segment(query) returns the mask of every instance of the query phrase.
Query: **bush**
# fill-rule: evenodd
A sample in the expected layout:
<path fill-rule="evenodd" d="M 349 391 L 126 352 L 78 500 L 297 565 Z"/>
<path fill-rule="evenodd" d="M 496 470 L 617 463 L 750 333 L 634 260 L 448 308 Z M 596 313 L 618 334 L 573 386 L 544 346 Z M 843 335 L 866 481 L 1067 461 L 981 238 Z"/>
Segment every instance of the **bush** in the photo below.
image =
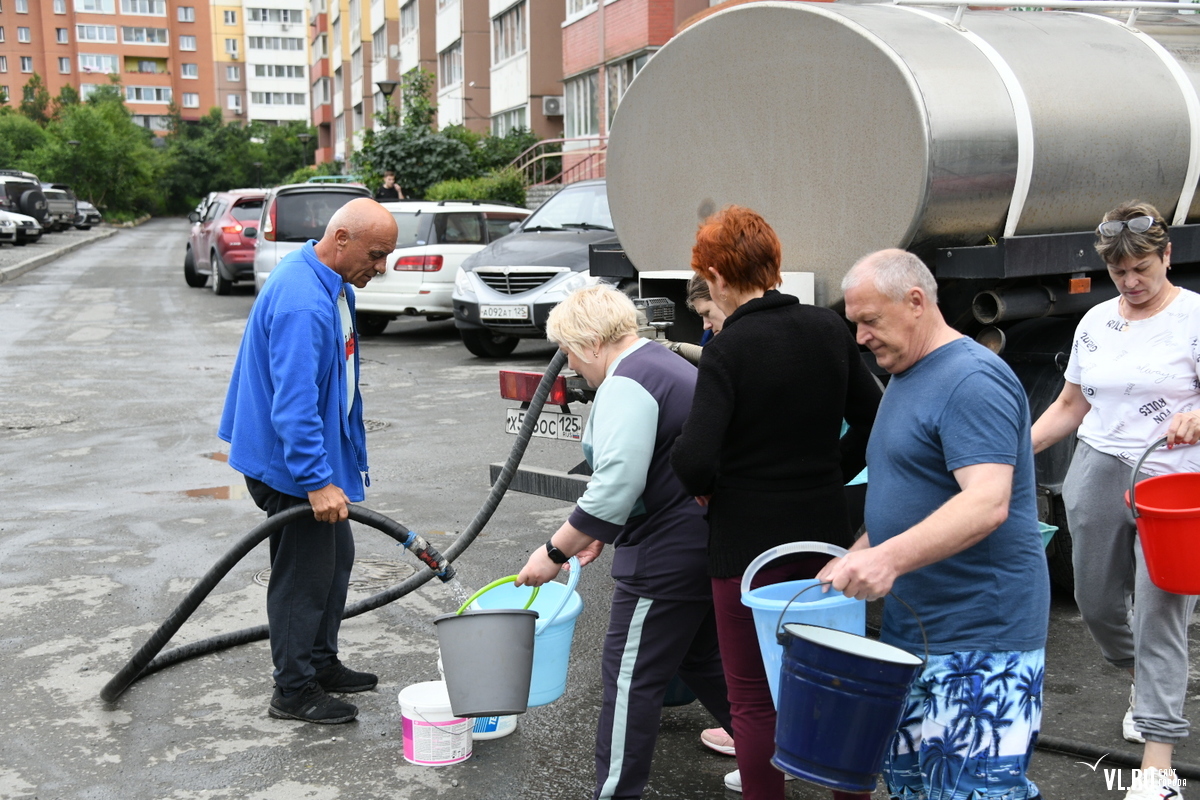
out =
<path fill-rule="evenodd" d="M 431 187 L 426 194 L 427 200 L 483 200 L 507 203 L 523 207 L 526 201 L 524 176 L 514 169 L 505 169 L 492 172 L 485 176 L 455 180 L 443 181 Z"/>
<path fill-rule="evenodd" d="M 381 131 L 365 130 L 362 148 L 355 153 L 352 160 L 352 171 L 363 176 L 364 183 L 373 190 L 378 187 L 385 170 L 393 170 L 405 197 L 417 199 L 424 198 L 429 187 L 443 181 L 467 178 L 477 173 L 467 146 L 457 139 L 434 132 L 427 127 L 406 125 L 398 127 L 385 128 Z"/>

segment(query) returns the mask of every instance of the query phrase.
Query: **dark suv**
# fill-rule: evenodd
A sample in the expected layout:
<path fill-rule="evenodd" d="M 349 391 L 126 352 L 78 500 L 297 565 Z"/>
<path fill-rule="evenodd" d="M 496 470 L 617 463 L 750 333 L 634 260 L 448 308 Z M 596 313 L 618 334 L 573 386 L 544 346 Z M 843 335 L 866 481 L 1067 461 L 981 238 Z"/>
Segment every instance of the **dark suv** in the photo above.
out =
<path fill-rule="evenodd" d="M 32 217 L 45 229 L 49 212 L 47 200 L 37 176 L 31 173 L 16 170 L 0 169 L 0 210 L 22 214 Z"/>

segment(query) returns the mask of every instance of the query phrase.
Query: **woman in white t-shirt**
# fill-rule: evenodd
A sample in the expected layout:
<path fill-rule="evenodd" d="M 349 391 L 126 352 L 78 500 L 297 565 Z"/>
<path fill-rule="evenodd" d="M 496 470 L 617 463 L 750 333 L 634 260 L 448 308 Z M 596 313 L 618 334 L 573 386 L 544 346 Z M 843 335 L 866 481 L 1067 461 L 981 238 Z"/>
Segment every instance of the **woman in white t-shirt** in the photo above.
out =
<path fill-rule="evenodd" d="M 1200 471 L 1200 448 L 1174 447 L 1200 439 L 1200 296 L 1169 281 L 1171 247 L 1166 222 L 1152 205 L 1132 201 L 1109 212 L 1097 230 L 1097 248 L 1120 295 L 1086 312 L 1077 329 L 1062 392 L 1031 428 L 1036 453 L 1075 432 L 1079 440 L 1062 491 L 1072 537 L 1076 600 L 1084 620 L 1107 661 L 1135 676 L 1122 732 L 1128 741 L 1145 742 L 1142 769 L 1161 771 L 1144 775 L 1143 786 L 1129 791 L 1127 800 L 1166 797 L 1162 789 L 1177 787 L 1170 769 L 1174 745 L 1188 735 L 1189 723 L 1182 716 L 1188 677 L 1187 626 L 1197 598 L 1166 593 L 1149 580 L 1133 520 L 1123 498 L 1138 458 L 1152 442 L 1166 435 L 1170 448 L 1156 450 L 1145 462 L 1139 479 L 1166 473 Z M 1137 598 L 1130 614 L 1131 594 Z"/>

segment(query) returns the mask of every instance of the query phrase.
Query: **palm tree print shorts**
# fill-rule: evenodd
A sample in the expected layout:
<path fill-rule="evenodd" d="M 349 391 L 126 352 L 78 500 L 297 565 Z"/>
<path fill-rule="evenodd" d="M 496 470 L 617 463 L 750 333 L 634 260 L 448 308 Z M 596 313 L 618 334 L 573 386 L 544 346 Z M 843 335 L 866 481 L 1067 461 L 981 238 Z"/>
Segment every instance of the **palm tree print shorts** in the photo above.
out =
<path fill-rule="evenodd" d="M 884 763 L 884 775 L 893 800 L 1031 800 L 1040 796 L 1036 785 L 1025 776 L 1040 728 L 1045 650 L 1027 651 L 968 651 L 932 656 L 911 689 L 899 729 Z"/>

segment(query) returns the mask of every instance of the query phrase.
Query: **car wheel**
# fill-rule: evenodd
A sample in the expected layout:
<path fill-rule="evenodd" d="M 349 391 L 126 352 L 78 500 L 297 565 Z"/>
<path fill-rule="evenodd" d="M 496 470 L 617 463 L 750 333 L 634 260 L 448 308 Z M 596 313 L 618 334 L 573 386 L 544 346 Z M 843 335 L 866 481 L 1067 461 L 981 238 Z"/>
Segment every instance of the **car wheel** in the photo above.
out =
<path fill-rule="evenodd" d="M 189 287 L 196 288 L 203 288 L 207 282 L 207 276 L 196 273 L 193 251 L 189 246 L 186 251 L 183 271 L 186 283 Z"/>
<path fill-rule="evenodd" d="M 89 225 L 77 225 L 75 226 L 78 230 L 85 231 L 90 230 L 91 226 Z"/>
<path fill-rule="evenodd" d="M 467 349 L 475 356 L 483 358 L 498 358 L 506 356 L 512 353 L 519 342 L 518 338 L 495 333 L 485 330 L 471 330 L 461 329 L 460 332 L 462 340 Z"/>
<path fill-rule="evenodd" d="M 369 336 L 377 336 L 382 334 L 391 321 L 389 317 L 385 315 L 366 313 L 356 313 L 356 320 L 357 328 L 362 335 Z"/>
<path fill-rule="evenodd" d="M 19 246 L 25 246 L 28 242 L 27 240 L 23 239 L 19 239 L 15 241 L 14 240 L 14 245 Z"/>
<path fill-rule="evenodd" d="M 226 278 L 223 273 L 222 262 L 217 252 L 213 251 L 210 256 L 212 287 L 215 294 L 222 296 L 229 295 L 232 289 L 233 282 Z"/>

